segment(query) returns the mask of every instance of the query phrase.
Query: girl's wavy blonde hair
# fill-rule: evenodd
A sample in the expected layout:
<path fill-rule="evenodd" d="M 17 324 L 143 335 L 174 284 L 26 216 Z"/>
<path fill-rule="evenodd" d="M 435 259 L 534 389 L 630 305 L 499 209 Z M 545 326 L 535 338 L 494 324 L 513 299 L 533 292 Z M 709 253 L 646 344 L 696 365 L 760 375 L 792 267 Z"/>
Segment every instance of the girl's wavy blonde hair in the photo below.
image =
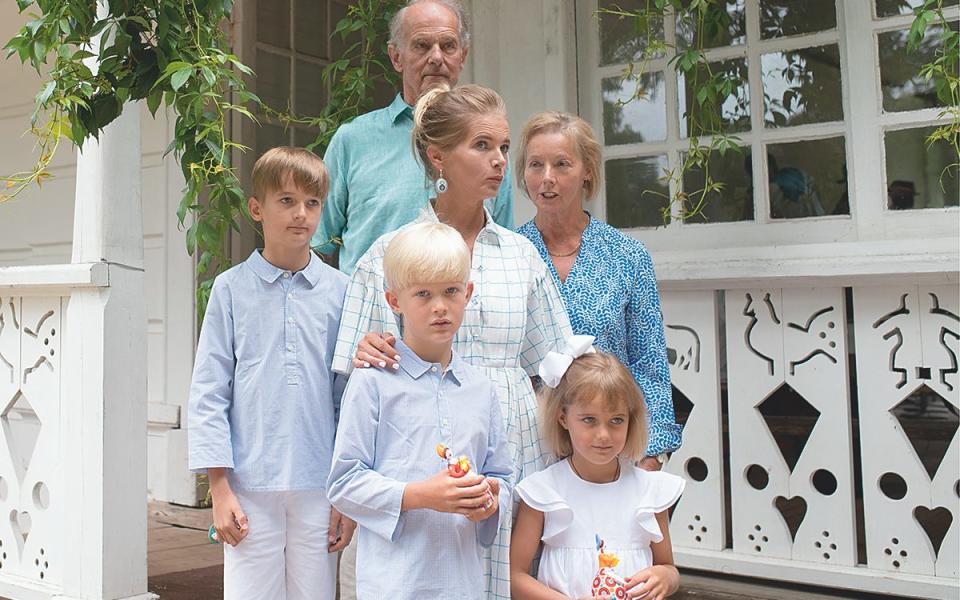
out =
<path fill-rule="evenodd" d="M 599 397 L 604 399 L 611 410 L 625 404 L 628 414 L 628 429 L 626 442 L 620 456 L 634 460 L 643 459 L 648 443 L 647 412 L 643 395 L 632 375 L 615 356 L 599 351 L 582 355 L 574 360 L 556 388 L 546 388 L 541 406 L 541 430 L 545 440 L 558 460 L 572 455 L 573 448 L 569 433 L 560 423 L 560 417 L 571 406 L 580 402 L 589 402 Z"/>
<path fill-rule="evenodd" d="M 470 124 L 478 117 L 493 113 L 506 116 L 506 107 L 500 95 L 493 90 L 479 85 L 469 84 L 451 89 L 444 84 L 426 91 L 418 100 L 414 112 L 414 123 L 412 138 L 415 154 L 423 165 L 429 180 L 434 181 L 440 176 L 427 155 L 427 148 L 432 145 L 444 152 L 452 150 L 465 139 L 470 132 Z"/>

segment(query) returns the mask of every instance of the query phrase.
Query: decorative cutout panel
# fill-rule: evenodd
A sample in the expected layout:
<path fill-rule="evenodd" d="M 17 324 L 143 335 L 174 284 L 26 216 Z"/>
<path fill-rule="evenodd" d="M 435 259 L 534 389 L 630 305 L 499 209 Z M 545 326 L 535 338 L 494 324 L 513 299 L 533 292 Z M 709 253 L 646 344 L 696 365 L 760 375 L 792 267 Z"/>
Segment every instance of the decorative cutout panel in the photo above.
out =
<path fill-rule="evenodd" d="M 663 292 L 662 303 L 675 406 L 679 422 L 685 421 L 682 447 L 672 455 L 666 469 L 687 479 L 685 491 L 672 514 L 671 535 L 674 546 L 722 551 L 725 542 L 724 493 L 721 436 L 722 431 L 717 332 L 718 326 L 716 296 L 713 291 L 700 292 Z"/>
<path fill-rule="evenodd" d="M 850 567 L 856 564 L 849 388 L 847 366 L 845 301 L 842 288 L 822 289 L 760 289 L 727 291 L 725 298 L 733 541 L 733 552 Z"/>
<path fill-rule="evenodd" d="M 17 575 L 46 583 L 59 583 L 62 571 L 58 551 L 62 537 L 62 497 L 57 495 L 61 477 L 58 466 L 61 384 L 62 299 L 58 297 L 20 297 L 0 296 L 0 443 L 0 573 Z"/>
<path fill-rule="evenodd" d="M 854 287 L 860 427 L 864 497 L 864 515 L 868 567 L 879 570 L 957 578 L 960 558 L 960 533 L 957 522 L 960 498 L 958 438 L 958 341 L 960 337 L 960 304 L 955 286 Z"/>

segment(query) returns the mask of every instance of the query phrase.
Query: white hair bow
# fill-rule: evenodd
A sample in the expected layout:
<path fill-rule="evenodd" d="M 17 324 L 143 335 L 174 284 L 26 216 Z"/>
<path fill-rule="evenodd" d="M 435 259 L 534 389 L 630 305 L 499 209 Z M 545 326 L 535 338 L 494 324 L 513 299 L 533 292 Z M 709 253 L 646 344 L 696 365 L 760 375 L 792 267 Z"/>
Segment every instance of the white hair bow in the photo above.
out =
<path fill-rule="evenodd" d="M 592 344 L 596 337 L 588 335 L 574 335 L 567 339 L 562 349 L 558 352 L 550 351 L 539 366 L 539 374 L 545 385 L 552 388 L 557 386 L 569 367 L 575 359 L 585 354 L 596 353 Z"/>

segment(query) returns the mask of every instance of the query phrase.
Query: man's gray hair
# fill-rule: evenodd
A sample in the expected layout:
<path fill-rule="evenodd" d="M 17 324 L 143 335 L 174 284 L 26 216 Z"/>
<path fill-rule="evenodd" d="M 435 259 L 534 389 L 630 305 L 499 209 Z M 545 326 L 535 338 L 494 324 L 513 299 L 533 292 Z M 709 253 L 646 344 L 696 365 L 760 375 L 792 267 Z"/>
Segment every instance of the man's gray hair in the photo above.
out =
<path fill-rule="evenodd" d="M 468 48 L 470 40 L 469 23 L 469 18 L 462 4 L 459 0 L 408 0 L 404 6 L 395 14 L 390 23 L 390 35 L 388 44 L 398 49 L 402 49 L 403 42 L 406 34 L 403 30 L 403 16 L 407 8 L 413 5 L 425 2 L 432 2 L 441 5 L 448 9 L 456 15 L 458 22 L 458 28 L 460 43 L 463 48 Z"/>

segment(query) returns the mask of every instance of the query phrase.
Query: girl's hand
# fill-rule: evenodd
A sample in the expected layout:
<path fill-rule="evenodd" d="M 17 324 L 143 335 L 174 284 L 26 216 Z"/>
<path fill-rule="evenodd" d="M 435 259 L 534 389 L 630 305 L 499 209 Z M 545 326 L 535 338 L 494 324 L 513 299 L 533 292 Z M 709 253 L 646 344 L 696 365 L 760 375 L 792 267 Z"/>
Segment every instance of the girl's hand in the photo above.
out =
<path fill-rule="evenodd" d="M 236 496 L 229 489 L 213 497 L 213 518 L 217 539 L 233 546 L 238 545 L 249 533 L 247 518 L 242 509 Z"/>
<path fill-rule="evenodd" d="M 337 552 L 345 548 L 349 543 L 355 530 L 356 524 L 353 520 L 340 513 L 336 508 L 331 507 L 329 528 L 328 529 L 328 553 L 332 553 Z"/>
<path fill-rule="evenodd" d="M 652 566 L 637 573 L 626 579 L 627 583 L 628 598 L 642 598 L 646 600 L 662 600 L 675 592 L 679 586 L 679 573 L 675 566 L 662 564 Z"/>
<path fill-rule="evenodd" d="M 357 350 L 352 361 L 354 368 L 368 368 L 372 366 L 383 368 L 398 369 L 400 358 L 395 348 L 396 340 L 395 336 L 390 333 L 381 334 L 369 331 L 358 343 Z"/>

